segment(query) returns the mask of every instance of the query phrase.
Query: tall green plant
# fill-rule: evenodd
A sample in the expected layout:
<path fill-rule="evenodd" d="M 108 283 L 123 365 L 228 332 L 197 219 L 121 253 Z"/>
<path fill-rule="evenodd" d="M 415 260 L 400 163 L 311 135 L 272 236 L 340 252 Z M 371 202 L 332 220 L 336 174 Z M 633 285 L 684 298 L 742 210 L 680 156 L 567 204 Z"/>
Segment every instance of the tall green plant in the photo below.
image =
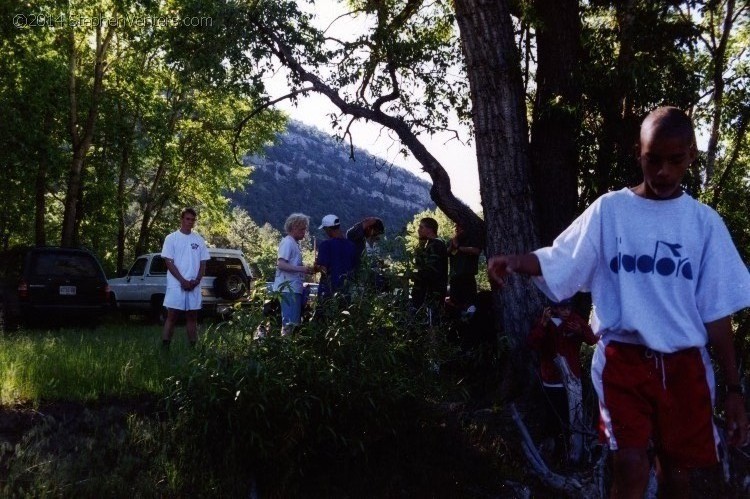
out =
<path fill-rule="evenodd" d="M 262 339 L 254 339 L 253 334 L 264 318 L 258 314 L 241 315 L 212 335 L 187 376 L 174 379 L 166 401 L 170 416 L 174 422 L 171 439 L 182 463 L 190 469 L 204 470 L 217 479 L 211 483 L 227 483 L 227 477 L 235 477 L 234 485 L 247 487 L 253 476 L 272 489 L 287 495 L 305 494 L 299 487 L 305 476 L 318 467 L 346 466 L 348 461 L 363 458 L 371 448 L 386 439 L 408 438 L 409 431 L 418 425 L 426 401 L 439 393 L 437 379 L 431 368 L 440 356 L 440 343 L 409 315 L 399 295 L 379 296 L 364 294 L 348 304 L 330 304 L 327 317 L 302 326 L 293 337 L 282 337 L 272 332 Z M 186 488 L 205 493 L 202 483 L 190 483 Z"/>

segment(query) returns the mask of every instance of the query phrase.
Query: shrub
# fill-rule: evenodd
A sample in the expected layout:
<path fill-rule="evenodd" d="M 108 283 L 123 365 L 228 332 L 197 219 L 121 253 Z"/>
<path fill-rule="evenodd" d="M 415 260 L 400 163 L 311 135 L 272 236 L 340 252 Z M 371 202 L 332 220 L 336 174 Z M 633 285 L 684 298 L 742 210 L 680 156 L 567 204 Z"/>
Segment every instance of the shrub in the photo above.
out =
<path fill-rule="evenodd" d="M 259 341 L 252 336 L 264 319 L 259 313 L 238 314 L 232 322 L 204 336 L 208 338 L 186 376 L 173 379 L 166 401 L 168 414 L 173 420 L 171 439 L 184 477 L 203 476 L 201 481 L 184 478 L 183 491 L 200 494 L 247 494 L 255 478 L 273 494 L 298 495 L 316 468 L 345 465 L 353 460 L 367 460 L 366 453 L 383 442 L 406 438 L 427 416 L 425 402 L 438 394 L 440 389 L 433 367 L 447 351 L 433 333 L 427 335 L 397 295 L 376 296 L 366 293 L 347 305 L 339 300 L 319 309 L 328 319 L 315 318 L 289 337 L 282 337 L 274 331 Z M 337 484 L 319 485 L 332 494 Z"/>

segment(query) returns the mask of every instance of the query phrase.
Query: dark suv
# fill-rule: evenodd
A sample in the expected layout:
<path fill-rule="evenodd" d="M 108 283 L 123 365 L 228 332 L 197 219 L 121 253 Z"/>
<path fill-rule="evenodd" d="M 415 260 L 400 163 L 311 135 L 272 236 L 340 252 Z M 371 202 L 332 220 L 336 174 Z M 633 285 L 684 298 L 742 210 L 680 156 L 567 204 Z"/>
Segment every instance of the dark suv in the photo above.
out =
<path fill-rule="evenodd" d="M 77 322 L 96 323 L 108 308 L 109 288 L 103 269 L 94 255 L 83 249 L 48 247 L 16 248 L 0 253 L 0 331 L 13 328 L 20 322 L 31 324 L 45 320 L 57 323 L 73 319 Z"/>

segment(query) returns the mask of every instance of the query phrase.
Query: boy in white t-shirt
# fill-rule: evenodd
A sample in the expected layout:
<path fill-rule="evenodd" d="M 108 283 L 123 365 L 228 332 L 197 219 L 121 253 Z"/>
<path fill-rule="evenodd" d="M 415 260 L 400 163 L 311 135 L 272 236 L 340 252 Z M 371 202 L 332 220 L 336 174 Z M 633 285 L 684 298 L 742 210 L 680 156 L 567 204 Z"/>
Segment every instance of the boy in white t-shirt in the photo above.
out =
<path fill-rule="evenodd" d="M 550 298 L 558 302 L 580 291 L 591 291 L 593 302 L 592 328 L 600 339 L 592 363 L 592 380 L 599 396 L 602 434 L 614 451 L 614 477 L 611 497 L 643 497 L 647 485 L 650 466 L 647 449 L 652 440 L 659 460 L 660 497 L 689 497 L 689 468 L 710 466 L 718 461 L 718 434 L 713 422 L 714 378 L 706 347 L 710 343 L 724 376 L 727 391 L 725 401 L 728 437 L 731 445 L 746 444 L 748 423 L 731 334 L 731 314 L 750 306 L 750 274 L 741 259 L 722 220 L 715 211 L 691 198 L 681 188 L 682 178 L 697 155 L 694 130 L 689 117 L 679 109 L 664 106 L 651 112 L 642 123 L 637 158 L 645 177 L 639 186 L 602 195 L 549 246 L 524 255 L 497 255 L 488 264 L 490 279 L 501 286 L 506 275 L 516 273 L 535 276 L 535 283 Z"/>
<path fill-rule="evenodd" d="M 197 320 L 198 312 L 201 308 L 201 292 L 200 283 L 205 273 L 206 261 L 210 259 L 206 244 L 203 238 L 192 230 L 197 218 L 196 211 L 192 208 L 185 208 L 182 212 L 180 218 L 180 229 L 170 234 L 165 238 L 161 255 L 165 260 L 168 271 L 164 305 L 167 309 L 167 316 L 164 326 L 162 339 L 164 348 L 169 348 L 173 334 L 174 327 L 179 311 L 184 311 L 186 320 L 187 337 L 192 347 L 197 343 Z"/>

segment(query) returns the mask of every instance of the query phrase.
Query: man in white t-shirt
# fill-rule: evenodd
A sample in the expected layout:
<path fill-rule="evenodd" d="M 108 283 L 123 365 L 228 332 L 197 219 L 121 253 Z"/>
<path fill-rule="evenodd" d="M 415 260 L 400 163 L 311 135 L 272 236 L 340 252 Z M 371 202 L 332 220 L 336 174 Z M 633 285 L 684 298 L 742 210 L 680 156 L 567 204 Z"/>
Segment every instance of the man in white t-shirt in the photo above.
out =
<path fill-rule="evenodd" d="M 192 231 L 197 218 L 196 211 L 192 208 L 185 208 L 182 212 L 180 218 L 180 229 L 170 234 L 165 238 L 161 255 L 165 260 L 168 271 L 164 305 L 167 309 L 167 316 L 164 326 L 162 339 L 164 348 L 169 348 L 173 334 L 174 326 L 180 310 L 185 312 L 187 335 L 192 347 L 197 343 L 197 318 L 201 305 L 201 289 L 200 284 L 205 272 L 206 263 L 210 258 L 205 241 L 200 235 Z"/>
<path fill-rule="evenodd" d="M 681 181 L 698 154 L 691 118 L 675 107 L 661 107 L 648 114 L 641 127 L 637 158 L 643 173 L 643 183 L 601 196 L 549 246 L 524 255 L 499 255 L 490 259 L 488 269 L 491 280 L 502 286 L 505 275 L 516 273 L 534 276 L 534 283 L 551 299 L 559 301 L 581 291 L 591 291 L 593 304 L 592 330 L 600 337 L 592 363 L 592 381 L 599 397 L 602 434 L 614 452 L 613 497 L 643 497 L 648 482 L 650 464 L 647 450 L 652 440 L 659 463 L 659 495 L 666 497 L 689 497 L 689 469 L 709 466 L 718 462 L 718 433 L 711 416 L 715 392 L 713 371 L 706 348 L 709 343 L 724 376 L 726 427 L 729 445 L 744 445 L 747 440 L 747 418 L 732 339 L 731 315 L 750 305 L 750 277 L 719 214 L 682 192 Z"/>

